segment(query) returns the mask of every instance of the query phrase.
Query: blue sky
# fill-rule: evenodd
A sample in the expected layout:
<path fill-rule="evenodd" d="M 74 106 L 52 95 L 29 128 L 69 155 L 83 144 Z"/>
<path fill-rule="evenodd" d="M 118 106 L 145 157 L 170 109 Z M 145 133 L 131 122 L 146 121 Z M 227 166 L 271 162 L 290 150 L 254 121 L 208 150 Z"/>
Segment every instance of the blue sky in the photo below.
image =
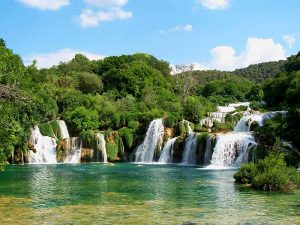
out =
<path fill-rule="evenodd" d="M 92 59 L 96 59 L 112 55 L 132 54 L 138 52 L 145 52 L 153 55 L 158 58 L 168 61 L 172 64 L 184 64 L 193 63 L 197 69 L 216 69 L 231 70 L 255 63 L 282 59 L 300 50 L 300 22 L 300 0 L 0 0 L 0 37 L 4 38 L 8 46 L 23 57 L 25 63 L 29 63 L 34 59 L 38 59 L 38 67 L 48 67 L 59 62 L 69 60 L 78 52 L 85 54 Z"/>

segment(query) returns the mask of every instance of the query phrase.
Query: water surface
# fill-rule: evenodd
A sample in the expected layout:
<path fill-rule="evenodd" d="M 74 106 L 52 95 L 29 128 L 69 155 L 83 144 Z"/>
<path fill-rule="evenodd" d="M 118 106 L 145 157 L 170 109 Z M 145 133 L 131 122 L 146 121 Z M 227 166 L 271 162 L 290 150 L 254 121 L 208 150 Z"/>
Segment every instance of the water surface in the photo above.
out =
<path fill-rule="evenodd" d="M 45 165 L 8 166 L 4 172 L 0 173 L 0 224 L 150 224 L 182 224 L 186 223 L 205 224 L 300 224 L 300 192 L 298 191 L 292 194 L 272 193 L 257 191 L 234 184 L 233 175 L 235 170 L 205 170 L 195 167 L 183 167 L 171 165 L 166 166 L 156 165 L 117 164 L 67 164 Z"/>

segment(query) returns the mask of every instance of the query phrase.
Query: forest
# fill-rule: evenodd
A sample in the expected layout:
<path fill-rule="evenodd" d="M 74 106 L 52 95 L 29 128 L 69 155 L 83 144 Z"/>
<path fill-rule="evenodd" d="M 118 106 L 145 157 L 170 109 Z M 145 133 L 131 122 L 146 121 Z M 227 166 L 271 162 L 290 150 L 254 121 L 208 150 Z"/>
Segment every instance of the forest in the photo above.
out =
<path fill-rule="evenodd" d="M 251 102 L 251 109 L 263 111 L 271 110 L 286 110 L 289 114 L 285 117 L 275 117 L 267 121 L 264 127 L 252 127 L 259 134 L 261 158 L 265 157 L 267 153 L 278 140 L 283 140 L 291 144 L 296 152 L 300 147 L 300 53 L 294 55 L 283 61 L 257 64 L 231 72 L 217 71 L 192 71 L 186 66 L 181 66 L 181 72 L 171 76 L 170 63 L 144 53 L 138 53 L 131 55 L 112 56 L 99 60 L 92 61 L 83 55 L 77 54 L 70 62 L 63 62 L 48 69 L 37 69 L 35 60 L 30 66 L 25 66 L 20 56 L 16 54 L 6 46 L 5 41 L 1 38 L 0 43 L 0 155 L 1 166 L 12 161 L 12 157 L 16 158 L 15 162 L 21 162 L 20 155 L 27 155 L 30 148 L 29 141 L 31 128 L 38 124 L 43 135 L 54 136 L 55 126 L 50 122 L 59 119 L 66 121 L 71 135 L 80 137 L 87 142 L 97 131 L 102 131 L 107 141 L 107 152 L 109 161 L 122 161 L 124 152 L 119 147 L 121 143 L 125 146 L 127 154 L 132 153 L 141 141 L 150 122 L 156 118 L 164 118 L 165 126 L 171 128 L 177 126 L 183 119 L 191 122 L 197 132 L 208 132 L 198 124 L 208 113 L 216 111 L 216 106 L 237 102 Z M 228 130 L 237 121 L 227 117 L 225 125 L 214 123 L 213 132 Z M 293 153 L 285 157 L 287 163 L 294 166 L 298 163 L 299 157 Z"/>

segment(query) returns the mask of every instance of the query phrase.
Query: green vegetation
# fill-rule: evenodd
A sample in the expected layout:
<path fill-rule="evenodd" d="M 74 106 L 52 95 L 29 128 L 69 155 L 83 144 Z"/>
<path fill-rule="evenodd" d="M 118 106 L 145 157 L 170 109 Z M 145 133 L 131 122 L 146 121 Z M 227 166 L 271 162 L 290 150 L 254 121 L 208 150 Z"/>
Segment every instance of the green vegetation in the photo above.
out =
<path fill-rule="evenodd" d="M 299 159 L 297 152 L 300 147 L 300 100 L 300 54 L 291 57 L 286 61 L 273 62 L 254 65 L 233 72 L 211 71 L 191 71 L 188 67 L 181 66 L 181 74 L 171 75 L 169 63 L 147 54 L 140 53 L 131 55 L 114 56 L 99 60 L 92 61 L 79 53 L 69 62 L 59 64 L 48 69 L 38 69 L 35 62 L 26 67 L 20 57 L 7 48 L 4 41 L 0 39 L 0 163 L 0 168 L 15 155 L 26 155 L 29 148 L 28 141 L 31 127 L 38 125 L 42 134 L 61 139 L 60 131 L 56 119 L 66 120 L 71 136 L 80 136 L 85 147 L 93 145 L 96 133 L 100 131 L 105 135 L 108 158 L 111 161 L 122 160 L 125 153 L 129 155 L 142 140 L 150 121 L 156 118 L 164 118 L 165 126 L 180 136 L 176 141 L 174 151 L 174 161 L 179 160 L 181 156 L 184 142 L 188 131 L 188 119 L 191 128 L 197 132 L 203 132 L 199 137 L 199 146 L 204 146 L 208 128 L 201 126 L 200 121 L 207 116 L 208 112 L 216 111 L 216 106 L 239 101 L 251 101 L 251 105 L 254 109 L 265 110 L 269 109 L 288 110 L 287 116 L 279 116 L 267 121 L 264 127 L 253 126 L 260 142 L 258 156 L 262 159 L 258 164 L 242 167 L 241 178 L 237 178 L 237 182 L 250 183 L 255 187 L 262 188 L 269 180 L 275 178 L 272 174 L 289 174 L 294 177 L 292 170 L 284 167 L 286 162 L 288 166 L 297 166 Z M 268 153 L 268 148 L 273 145 L 278 138 L 291 144 L 294 150 L 284 147 L 284 156 L 279 155 L 276 163 L 271 160 L 272 155 Z M 227 115 L 223 124 L 215 122 L 212 131 L 226 131 L 231 130 L 242 115 L 238 113 L 233 116 Z M 278 190 L 290 189 L 286 182 L 296 184 L 294 178 L 284 181 L 280 178 L 277 184 L 266 189 Z M 273 165 L 281 164 L 275 172 L 268 169 L 268 163 Z M 58 145 L 58 158 L 62 156 L 62 148 Z M 259 165 L 266 168 L 266 171 L 259 169 Z M 262 105 L 261 100 L 266 101 L 266 106 Z M 238 111 L 246 108 L 240 107 Z M 284 163 L 280 162 L 283 157 Z"/>
<path fill-rule="evenodd" d="M 290 191 L 297 187 L 299 187 L 300 183 L 300 175 L 295 168 L 291 167 L 287 167 L 286 163 L 284 159 L 284 153 L 278 149 L 278 143 L 273 146 L 272 150 L 266 158 L 259 160 L 257 164 L 250 163 L 243 165 L 240 169 L 234 176 L 236 182 L 243 184 L 250 184 L 253 188 L 271 191 Z"/>

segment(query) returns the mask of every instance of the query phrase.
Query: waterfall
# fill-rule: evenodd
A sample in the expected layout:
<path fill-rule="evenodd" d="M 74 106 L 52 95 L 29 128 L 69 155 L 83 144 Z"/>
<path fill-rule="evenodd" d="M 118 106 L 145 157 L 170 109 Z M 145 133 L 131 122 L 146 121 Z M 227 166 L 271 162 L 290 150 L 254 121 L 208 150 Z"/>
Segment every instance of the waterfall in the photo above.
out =
<path fill-rule="evenodd" d="M 97 158 L 97 162 L 99 162 L 99 151 L 103 152 L 102 153 L 102 158 L 104 163 L 107 163 L 107 158 L 106 143 L 104 135 L 100 133 L 97 133 L 96 136 L 97 152 L 96 150 Z"/>
<path fill-rule="evenodd" d="M 231 132 L 233 133 L 222 134 L 218 134 L 215 147 L 214 146 L 214 151 L 212 155 L 211 164 L 209 167 L 230 167 L 232 166 L 237 167 L 244 163 L 248 163 L 248 155 L 250 148 L 257 145 L 253 136 L 252 133 L 246 132 Z"/>
<path fill-rule="evenodd" d="M 213 152 L 214 142 L 216 140 L 216 136 L 214 135 L 208 135 L 206 139 L 206 143 L 204 156 L 203 165 L 205 166 L 209 165 L 212 157 Z"/>
<path fill-rule="evenodd" d="M 194 133 L 189 134 L 189 136 L 187 137 L 183 153 L 183 158 L 182 163 L 185 164 L 196 164 L 197 157 L 196 153 L 197 147 L 197 134 L 193 132 Z"/>
<path fill-rule="evenodd" d="M 164 133 L 164 129 L 163 120 L 161 119 L 156 119 L 151 122 L 146 133 L 146 135 L 144 141 L 141 145 L 140 144 L 135 152 L 135 162 L 142 162 L 149 163 L 153 162 L 153 160 L 154 154 L 156 149 L 160 150 L 163 140 Z"/>
<path fill-rule="evenodd" d="M 33 150 L 29 150 L 29 155 L 28 157 L 29 163 L 38 164 L 52 164 L 57 163 L 56 154 L 56 148 L 57 144 L 55 139 L 47 136 L 43 136 L 40 132 L 40 131 L 37 125 L 31 131 L 30 144 L 34 147 L 35 151 L 35 153 Z"/>
<path fill-rule="evenodd" d="M 259 126 L 263 126 L 265 121 L 278 115 L 279 114 L 285 115 L 288 112 L 286 111 L 272 111 L 274 112 L 260 113 L 248 115 L 243 116 L 237 124 L 234 129 L 234 132 L 246 132 L 250 131 L 251 125 L 254 121 L 258 123 Z"/>
<path fill-rule="evenodd" d="M 78 137 L 73 137 L 71 138 L 65 139 L 66 143 L 66 156 L 64 159 L 64 163 L 80 163 L 81 158 L 82 142 L 80 138 Z"/>
<path fill-rule="evenodd" d="M 162 164 L 170 163 L 172 162 L 173 150 L 174 144 L 176 140 L 179 137 L 176 137 L 171 139 L 164 145 L 166 146 L 164 146 L 159 159 L 158 162 Z"/>
<path fill-rule="evenodd" d="M 57 122 L 59 126 L 61 138 L 64 139 L 69 138 L 69 134 L 65 121 L 61 120 L 57 120 Z"/>

